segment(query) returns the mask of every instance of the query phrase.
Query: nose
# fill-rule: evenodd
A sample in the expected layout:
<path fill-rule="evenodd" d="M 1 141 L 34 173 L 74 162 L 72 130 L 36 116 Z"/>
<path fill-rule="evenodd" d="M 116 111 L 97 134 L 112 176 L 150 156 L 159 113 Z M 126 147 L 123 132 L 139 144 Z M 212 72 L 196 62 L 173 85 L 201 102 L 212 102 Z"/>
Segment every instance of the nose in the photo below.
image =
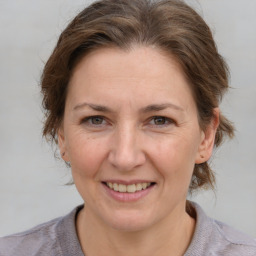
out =
<path fill-rule="evenodd" d="M 138 167 L 143 165 L 146 161 L 146 157 L 144 151 L 142 150 L 143 146 L 140 139 L 141 136 L 139 131 L 135 128 L 129 127 L 124 127 L 116 130 L 112 138 L 111 143 L 111 149 L 108 156 L 108 159 L 111 165 L 118 169 L 120 171 L 131 171 Z"/>

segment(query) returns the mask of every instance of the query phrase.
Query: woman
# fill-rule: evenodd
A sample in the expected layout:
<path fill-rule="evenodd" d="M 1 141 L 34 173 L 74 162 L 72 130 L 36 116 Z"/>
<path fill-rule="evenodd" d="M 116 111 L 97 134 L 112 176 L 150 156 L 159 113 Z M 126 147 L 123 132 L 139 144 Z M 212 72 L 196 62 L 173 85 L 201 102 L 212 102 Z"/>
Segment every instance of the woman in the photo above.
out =
<path fill-rule="evenodd" d="M 213 148 L 219 146 L 225 136 L 233 137 L 233 126 L 221 113 L 219 106 L 221 98 L 228 88 L 227 68 L 225 62 L 218 53 L 209 28 L 198 14 L 181 1 L 174 0 L 164 1 L 130 0 L 103 0 L 93 4 L 79 13 L 63 32 L 51 56 L 45 66 L 42 77 L 43 104 L 46 112 L 44 135 L 58 144 L 62 158 L 70 166 L 75 184 L 85 203 L 75 209 L 67 216 L 50 221 L 24 233 L 7 237 L 0 240 L 0 251 L 1 255 L 137 255 L 256 255 L 256 241 L 215 220 L 209 219 L 198 205 L 185 199 L 188 193 L 200 188 L 214 187 L 214 175 L 207 162 L 211 156 Z"/>

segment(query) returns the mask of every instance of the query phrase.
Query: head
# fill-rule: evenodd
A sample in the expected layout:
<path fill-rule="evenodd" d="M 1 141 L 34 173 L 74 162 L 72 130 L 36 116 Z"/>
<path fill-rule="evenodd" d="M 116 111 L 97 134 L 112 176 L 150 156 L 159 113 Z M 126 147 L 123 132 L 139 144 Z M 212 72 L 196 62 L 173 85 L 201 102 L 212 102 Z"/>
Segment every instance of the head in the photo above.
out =
<path fill-rule="evenodd" d="M 199 126 L 202 131 L 206 131 L 216 117 L 216 111 L 224 94 L 228 88 L 228 69 L 223 59 L 218 52 L 210 29 L 199 15 L 182 1 L 175 0 L 152 1 L 148 0 L 102 0 L 93 4 L 79 13 L 61 34 L 54 50 L 46 64 L 42 76 L 42 84 L 43 102 L 46 118 L 43 133 L 46 137 L 57 143 L 58 132 L 63 123 L 66 103 L 72 76 L 81 61 L 91 54 L 101 49 L 115 48 L 128 53 L 137 47 L 151 48 L 177 63 L 189 86 L 196 106 Z M 215 178 L 207 160 L 195 163 L 190 186 L 190 192 L 199 188 L 213 187 Z M 218 127 L 215 135 L 214 146 L 218 147 L 226 136 L 233 137 L 233 128 L 230 122 L 219 112 L 218 117 Z"/>

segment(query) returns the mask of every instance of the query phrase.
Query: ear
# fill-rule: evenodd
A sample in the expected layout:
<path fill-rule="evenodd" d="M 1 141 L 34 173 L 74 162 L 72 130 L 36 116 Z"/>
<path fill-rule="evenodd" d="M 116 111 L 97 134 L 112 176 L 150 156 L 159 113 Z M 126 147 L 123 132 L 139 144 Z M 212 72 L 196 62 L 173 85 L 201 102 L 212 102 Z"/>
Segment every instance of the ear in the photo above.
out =
<path fill-rule="evenodd" d="M 60 152 L 62 158 L 65 162 L 69 162 L 69 157 L 66 145 L 65 136 L 63 126 L 62 124 L 61 126 L 58 130 L 58 144 Z"/>
<path fill-rule="evenodd" d="M 215 137 L 217 129 L 219 125 L 219 118 L 220 112 L 219 108 L 214 108 L 213 115 L 213 117 L 210 123 L 206 128 L 204 131 L 202 131 L 201 139 L 197 154 L 195 163 L 198 164 L 205 162 L 209 160 L 212 154 L 213 149 L 214 145 Z"/>

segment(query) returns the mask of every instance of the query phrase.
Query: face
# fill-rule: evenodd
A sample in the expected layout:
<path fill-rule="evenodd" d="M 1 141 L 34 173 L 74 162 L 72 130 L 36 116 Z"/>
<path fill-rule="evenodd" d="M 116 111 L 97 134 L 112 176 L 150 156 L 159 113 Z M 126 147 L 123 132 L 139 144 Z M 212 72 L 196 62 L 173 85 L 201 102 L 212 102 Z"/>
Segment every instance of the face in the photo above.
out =
<path fill-rule="evenodd" d="M 60 151 L 66 153 L 63 157 L 65 161 L 70 161 L 74 182 L 85 203 L 84 212 L 105 226 L 121 230 L 142 230 L 153 226 L 170 219 L 174 219 L 185 214 L 185 201 L 195 163 L 205 162 L 210 156 L 212 148 L 215 128 L 203 133 L 199 126 L 196 105 L 189 86 L 179 66 L 170 56 L 166 56 L 156 48 L 150 47 L 136 47 L 127 52 L 116 48 L 106 48 L 93 51 L 81 60 L 74 70 L 69 86 L 66 102 L 63 124 L 59 130 L 59 141 Z"/>

